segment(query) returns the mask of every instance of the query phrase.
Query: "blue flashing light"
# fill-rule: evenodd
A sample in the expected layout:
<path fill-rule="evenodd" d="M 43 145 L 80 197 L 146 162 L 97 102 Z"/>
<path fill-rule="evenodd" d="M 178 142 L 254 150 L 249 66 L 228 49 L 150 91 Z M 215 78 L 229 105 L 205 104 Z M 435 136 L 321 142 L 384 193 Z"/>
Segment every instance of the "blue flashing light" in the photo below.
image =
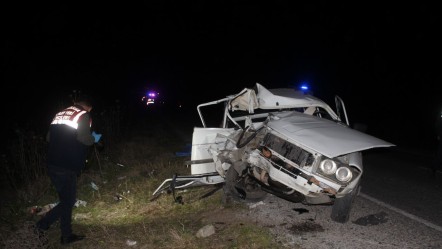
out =
<path fill-rule="evenodd" d="M 298 88 L 299 90 L 300 91 L 305 94 L 313 95 L 312 91 L 310 89 L 309 83 L 305 81 L 300 83 Z"/>
<path fill-rule="evenodd" d="M 307 84 L 302 84 L 300 87 L 301 90 L 305 91 L 309 90 L 309 88 Z"/>

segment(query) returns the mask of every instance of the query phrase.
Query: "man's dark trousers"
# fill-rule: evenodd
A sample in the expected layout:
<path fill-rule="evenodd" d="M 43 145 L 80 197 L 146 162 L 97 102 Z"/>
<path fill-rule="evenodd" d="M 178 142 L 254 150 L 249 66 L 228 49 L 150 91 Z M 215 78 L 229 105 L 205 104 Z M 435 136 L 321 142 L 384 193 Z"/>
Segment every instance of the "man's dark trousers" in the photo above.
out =
<path fill-rule="evenodd" d="M 59 199 L 59 203 L 46 214 L 37 224 L 38 227 L 43 230 L 47 230 L 54 222 L 60 219 L 61 232 L 63 237 L 69 237 L 72 233 L 71 220 L 72 222 L 72 210 L 74 205 L 76 201 L 76 181 L 77 175 L 75 172 L 65 169 L 49 165 L 48 169 L 48 175 L 58 194 Z"/>

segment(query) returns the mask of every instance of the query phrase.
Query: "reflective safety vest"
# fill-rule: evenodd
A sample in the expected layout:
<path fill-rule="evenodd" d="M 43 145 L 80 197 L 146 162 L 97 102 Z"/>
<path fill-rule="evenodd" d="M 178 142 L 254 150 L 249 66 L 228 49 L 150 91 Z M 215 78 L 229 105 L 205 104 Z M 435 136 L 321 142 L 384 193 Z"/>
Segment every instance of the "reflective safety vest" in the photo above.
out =
<path fill-rule="evenodd" d="M 62 111 L 57 113 L 51 123 L 52 124 L 64 124 L 71 127 L 75 129 L 78 129 L 78 123 L 83 115 L 87 113 L 87 111 L 81 109 L 75 106 L 70 106 Z M 90 128 L 92 125 L 92 120 L 90 120 L 90 124 L 89 122 Z"/>
<path fill-rule="evenodd" d="M 78 133 L 81 128 L 80 125 L 84 123 L 89 116 L 89 127 L 92 123 L 89 113 L 80 106 L 71 106 L 55 114 L 50 126 L 48 135 L 49 141 L 47 160 L 48 167 L 61 168 L 79 174 L 84 167 L 84 163 L 86 159 L 88 146 L 82 143 L 78 139 Z"/>

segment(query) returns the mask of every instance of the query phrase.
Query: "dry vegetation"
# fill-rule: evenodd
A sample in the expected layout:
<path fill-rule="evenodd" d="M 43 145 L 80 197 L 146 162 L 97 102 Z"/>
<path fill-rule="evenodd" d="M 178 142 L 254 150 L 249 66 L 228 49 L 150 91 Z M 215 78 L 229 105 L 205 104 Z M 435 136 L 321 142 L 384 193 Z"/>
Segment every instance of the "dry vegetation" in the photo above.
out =
<path fill-rule="evenodd" d="M 222 189 L 207 197 L 200 198 L 215 187 L 194 188 L 175 193 L 183 197 L 184 204 L 175 203 L 172 195 L 166 193 L 152 200 L 152 193 L 165 179 L 171 178 L 174 173 L 182 175 L 189 174 L 191 170 L 183 164 L 189 157 L 176 157 L 174 153 L 182 150 L 185 144 L 191 142 L 182 140 L 191 137 L 191 130 L 168 118 L 155 117 L 142 120 L 132 119 L 127 125 L 122 139 L 114 139 L 113 145 L 92 148 L 86 168 L 78 180 L 78 200 L 86 201 L 87 205 L 74 208 L 73 228 L 75 232 L 86 235 L 88 239 L 73 244 L 69 248 L 245 248 L 277 248 L 282 246 L 273 240 L 267 228 L 261 227 L 247 221 L 235 218 L 235 213 L 243 211 L 246 207 L 240 204 L 222 205 Z M 31 228 L 32 224 L 39 219 L 38 215 L 30 214 L 28 208 L 35 205 L 41 206 L 58 201 L 55 193 L 46 176 L 39 176 L 36 180 L 22 188 L 15 191 L 15 201 L 9 201 L 1 204 L 1 245 L 5 248 L 58 248 L 60 235 L 58 224 L 54 225 L 42 239 L 34 235 Z M 215 234 L 205 238 L 199 238 L 195 236 L 199 229 L 208 224 L 215 225 Z M 94 183 L 99 190 L 92 188 Z"/>

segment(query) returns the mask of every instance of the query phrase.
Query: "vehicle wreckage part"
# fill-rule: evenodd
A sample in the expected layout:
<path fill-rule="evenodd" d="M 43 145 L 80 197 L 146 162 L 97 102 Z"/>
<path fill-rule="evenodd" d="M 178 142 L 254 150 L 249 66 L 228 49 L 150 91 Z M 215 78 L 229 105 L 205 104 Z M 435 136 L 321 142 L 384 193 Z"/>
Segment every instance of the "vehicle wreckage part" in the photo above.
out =
<path fill-rule="evenodd" d="M 273 151 L 275 155 L 279 155 L 284 158 L 288 159 L 299 167 L 304 168 L 313 167 L 315 160 L 315 158 L 313 154 L 296 145 L 291 143 L 275 134 L 270 133 L 265 136 L 264 141 L 265 145 Z M 317 172 L 340 186 L 332 186 L 335 191 L 326 191 L 332 193 L 336 191 L 345 183 L 345 185 L 362 173 L 360 168 L 361 164 L 360 162 L 354 165 L 358 167 L 346 167 L 344 166 L 349 164 L 341 160 L 339 163 L 335 160 L 323 156 L 324 160 L 319 165 L 319 171 Z M 353 162 L 357 155 L 360 155 L 360 153 L 349 153 L 349 157 Z M 336 174 L 337 170 L 342 167 L 345 168 L 339 170 L 339 174 Z M 328 182 L 327 185 L 331 186 Z"/>
<path fill-rule="evenodd" d="M 283 157 L 288 159 L 297 165 L 301 167 L 311 167 L 313 164 L 315 159 L 313 154 L 307 151 L 296 145 L 291 143 L 284 139 L 272 133 L 268 133 L 264 138 L 264 145 L 281 155 Z"/>
<path fill-rule="evenodd" d="M 200 109 L 202 108 L 200 107 L 214 105 L 216 104 L 225 102 L 229 100 L 231 98 L 227 97 L 229 98 L 224 98 L 219 100 L 213 101 L 207 103 L 201 104 L 197 106 L 197 111 L 200 117 L 200 119 L 202 123 L 204 128 L 206 128 L 206 124 L 204 120 L 203 116 Z"/>
<path fill-rule="evenodd" d="M 172 184 L 173 184 L 174 189 L 178 189 L 192 187 L 217 184 L 225 181 L 224 180 L 224 179 L 215 172 L 216 173 L 203 174 L 199 175 L 183 176 L 174 176 L 174 178 L 170 178 L 165 180 L 153 193 L 152 195 L 154 196 L 158 194 L 159 194 L 165 190 L 169 189 L 171 183 Z"/>
<path fill-rule="evenodd" d="M 343 118 L 341 117 L 344 117 L 346 122 L 347 126 L 351 126 L 350 125 L 348 118 L 348 117 L 344 103 L 344 102 L 339 96 L 335 96 L 335 104 L 337 108 L 337 113 L 340 121 L 341 120 L 342 122 Z M 342 114 L 341 112 L 342 109 Z"/>
<path fill-rule="evenodd" d="M 230 198 L 238 201 L 253 202 L 262 200 L 266 197 L 267 193 L 261 189 L 261 185 L 249 175 L 242 176 L 236 171 L 234 167 L 231 167 L 227 170 L 225 180 L 225 184 L 223 188 L 226 197 L 227 203 Z"/>
<path fill-rule="evenodd" d="M 260 155 L 261 154 L 256 150 L 249 154 L 248 163 L 251 165 L 266 171 L 268 172 L 269 178 L 301 193 L 308 196 L 314 196 L 319 193 L 326 192 L 333 195 L 336 194 L 341 185 L 326 180 L 321 178 L 321 182 L 311 175 L 305 173 L 298 169 L 295 171 L 299 171 L 297 174 L 279 165 L 270 163 L 270 160 Z M 258 176 L 254 178 L 260 179 Z M 254 172 L 253 175 L 257 175 Z"/>
<path fill-rule="evenodd" d="M 193 134 L 192 141 L 191 160 L 202 160 L 214 157 L 209 153 L 208 149 L 212 144 L 216 143 L 217 136 L 225 135 L 226 136 L 232 133 L 235 130 L 231 128 L 223 129 L 225 128 L 201 128 L 195 127 Z M 194 175 L 216 173 L 215 164 L 212 158 L 212 161 L 205 163 L 191 164 L 191 175 Z"/>
<path fill-rule="evenodd" d="M 298 144 L 304 148 L 310 149 L 328 157 L 333 158 L 354 152 L 361 151 L 376 147 L 385 147 L 392 146 L 392 144 L 362 132 L 352 129 L 347 126 L 334 121 L 294 111 L 290 113 L 275 114 L 282 118 L 279 120 L 273 120 L 269 121 L 268 126 L 283 137 Z"/>
<path fill-rule="evenodd" d="M 253 167 L 251 170 L 254 178 L 258 179 L 261 182 L 268 186 L 270 184 L 268 183 L 269 177 L 268 172 L 265 170 L 257 167 Z"/>
<path fill-rule="evenodd" d="M 205 159 L 195 160 L 185 161 L 185 165 L 187 166 L 195 164 L 209 163 L 213 162 L 213 159 L 211 158 L 207 158 L 209 159 Z"/>
<path fill-rule="evenodd" d="M 169 190 L 171 191 L 173 198 L 176 203 L 183 204 L 183 201 L 181 196 L 178 196 L 178 198 L 175 194 L 175 190 L 177 174 L 174 174 L 169 186 Z"/>
<path fill-rule="evenodd" d="M 360 181 L 357 185 L 351 192 L 344 196 L 340 198 L 336 198 L 333 205 L 332 209 L 331 216 L 330 216 L 332 220 L 341 223 L 346 223 L 349 219 L 352 204 L 355 198 L 358 194 L 360 190 Z"/>
<path fill-rule="evenodd" d="M 292 189 L 291 190 L 290 192 L 283 192 L 280 187 L 282 187 L 280 183 L 273 181 L 269 178 L 269 186 L 265 185 L 261 185 L 261 189 L 265 191 L 266 192 L 286 200 L 292 202 L 296 203 L 300 203 L 304 201 L 306 197 L 302 194 Z"/>
<path fill-rule="evenodd" d="M 300 177 L 295 178 L 291 176 L 283 171 L 285 169 L 278 169 L 274 167 L 270 167 L 269 174 L 270 178 L 284 184 L 285 185 L 291 187 L 297 191 L 300 192 L 305 195 L 309 195 L 312 193 L 320 193 L 322 192 L 322 188 L 314 184 L 309 184 L 307 179 Z"/>
<path fill-rule="evenodd" d="M 242 131 L 237 141 L 236 146 L 237 148 L 241 148 L 248 144 L 249 143 L 255 138 L 259 131 L 263 129 L 266 126 L 261 126 L 260 128 L 255 131 L 252 131 L 252 134 L 245 139 L 245 141 L 242 141 L 244 134 L 250 130 L 250 126 L 248 126 Z"/>

